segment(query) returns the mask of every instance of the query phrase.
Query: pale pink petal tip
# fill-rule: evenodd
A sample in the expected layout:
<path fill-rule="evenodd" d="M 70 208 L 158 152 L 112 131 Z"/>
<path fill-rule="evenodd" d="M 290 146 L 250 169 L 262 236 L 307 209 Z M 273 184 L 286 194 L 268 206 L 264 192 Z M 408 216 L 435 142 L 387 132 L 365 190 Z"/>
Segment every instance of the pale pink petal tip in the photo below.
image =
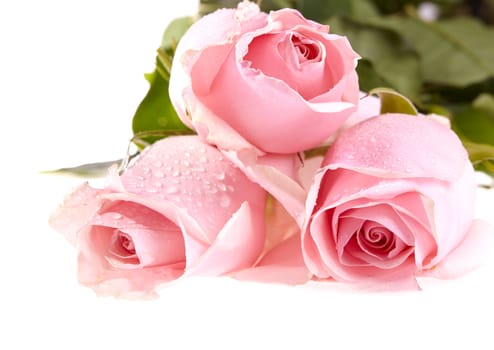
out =
<path fill-rule="evenodd" d="M 448 255 L 437 265 L 432 269 L 431 274 L 435 277 L 445 279 L 457 278 L 481 266 L 486 260 L 490 256 L 494 253 L 494 227 L 486 221 L 480 220 L 474 220 L 470 228 L 468 233 L 462 242 Z"/>

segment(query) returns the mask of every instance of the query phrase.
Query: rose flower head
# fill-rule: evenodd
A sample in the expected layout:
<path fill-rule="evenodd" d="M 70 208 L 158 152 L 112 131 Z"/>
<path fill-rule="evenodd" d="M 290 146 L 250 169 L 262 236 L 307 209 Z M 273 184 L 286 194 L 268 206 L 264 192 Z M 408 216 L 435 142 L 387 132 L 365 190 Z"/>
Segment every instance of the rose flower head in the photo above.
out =
<path fill-rule="evenodd" d="M 266 194 L 259 186 L 251 182 L 214 147 L 202 143 L 197 136 L 178 136 L 164 139 L 145 149 L 131 165 L 119 176 L 114 168 L 108 178 L 108 184 L 102 189 L 94 188 L 85 183 L 74 191 L 51 217 L 51 225 L 77 246 L 79 252 L 78 265 L 78 276 L 80 283 L 94 289 L 98 294 L 128 297 L 155 296 L 155 287 L 185 275 L 202 275 L 215 276 L 251 267 L 259 257 L 265 243 L 265 230 L 264 215 Z"/>
<path fill-rule="evenodd" d="M 306 19 L 297 10 L 285 9 L 265 14 L 253 2 L 243 1 L 234 9 L 221 9 L 198 20 L 185 34 L 178 43 L 172 66 L 169 91 L 171 100 L 182 121 L 195 130 L 205 139 L 223 149 L 239 149 L 250 145 L 265 153 L 294 153 L 315 147 L 336 131 L 357 108 L 359 96 L 358 78 L 355 70 L 358 57 L 345 37 L 329 33 L 329 27 Z"/>
<path fill-rule="evenodd" d="M 302 233 L 302 246 L 304 258 L 310 271 L 320 278 L 331 278 L 342 281 L 361 283 L 367 287 L 377 285 L 398 288 L 418 287 L 415 277 L 429 275 L 444 278 L 456 277 L 477 264 L 478 256 L 476 249 L 492 238 L 492 228 L 484 222 L 473 220 L 476 185 L 473 168 L 459 139 L 448 127 L 428 117 L 397 114 L 386 114 L 365 120 L 342 133 L 328 151 L 310 189 L 306 205 L 306 218 Z"/>

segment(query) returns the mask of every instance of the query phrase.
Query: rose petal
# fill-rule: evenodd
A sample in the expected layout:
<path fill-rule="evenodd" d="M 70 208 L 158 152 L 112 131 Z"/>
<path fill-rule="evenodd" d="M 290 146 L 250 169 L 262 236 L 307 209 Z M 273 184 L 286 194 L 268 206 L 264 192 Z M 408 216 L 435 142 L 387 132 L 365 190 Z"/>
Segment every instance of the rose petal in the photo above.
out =
<path fill-rule="evenodd" d="M 265 75 L 238 62 L 238 59 L 229 58 L 225 61 L 215 79 L 215 90 L 202 96 L 199 90 L 193 85 L 194 92 L 202 103 L 228 123 L 235 130 L 241 130 L 241 136 L 254 145 L 262 145 L 262 150 L 266 152 L 279 153 L 291 153 L 314 147 L 324 140 L 342 124 L 354 109 L 358 101 L 316 102 L 307 102 L 297 92 L 293 90 L 283 81 Z M 237 56 L 242 58 L 247 50 L 247 44 L 237 43 Z M 262 115 L 269 118 L 269 129 L 263 124 L 251 122 Z M 225 103 L 225 92 L 230 96 L 242 96 L 241 100 L 237 100 L 233 103 Z M 192 83 L 199 80 L 200 71 L 192 70 L 191 75 Z M 273 104 L 272 100 L 287 101 L 282 104 Z M 293 139 L 293 135 L 298 135 L 296 143 Z M 272 118 L 280 114 L 284 118 Z M 194 125 L 194 114 L 191 121 Z M 300 130 L 308 130 L 301 134 Z M 309 127 L 314 125 L 319 127 Z"/>
<path fill-rule="evenodd" d="M 91 246 L 81 245 L 78 260 L 78 279 L 81 284 L 92 288 L 99 296 L 111 296 L 129 298 L 156 298 L 158 295 L 155 290 L 157 285 L 172 281 L 182 276 L 185 267 L 183 263 L 171 265 L 146 268 L 142 269 L 115 270 L 103 259 L 101 254 Z"/>
<path fill-rule="evenodd" d="M 250 205 L 245 201 L 217 236 L 216 239 L 204 254 L 192 265 L 188 267 L 187 275 L 208 275 L 215 276 L 242 269 L 252 266 L 260 254 L 263 247 L 265 238 L 264 231 L 264 218 L 260 215 L 251 209 Z"/>
<path fill-rule="evenodd" d="M 329 33 L 329 26 L 318 23 L 314 21 L 308 20 L 302 16 L 300 12 L 294 9 L 288 8 L 284 8 L 277 11 L 270 12 L 270 19 L 273 26 L 276 30 L 285 30 L 290 29 L 294 27 L 301 26 L 306 26 L 311 28 L 312 30 L 323 33 Z"/>
<path fill-rule="evenodd" d="M 453 250 L 437 265 L 431 270 L 431 274 L 435 277 L 445 279 L 455 278 L 463 275 L 480 266 L 485 260 L 494 250 L 494 227 L 490 224 L 482 220 L 474 220 L 467 234 L 457 247 Z"/>
<path fill-rule="evenodd" d="M 267 34 L 255 37 L 249 46 L 249 50 L 244 59 L 251 62 L 251 68 L 258 70 L 265 75 L 285 81 L 289 86 L 300 94 L 304 99 L 309 100 L 330 90 L 333 86 L 342 76 L 332 77 L 331 72 L 326 62 L 326 48 L 320 45 L 318 40 L 313 40 L 309 37 L 302 37 L 300 34 L 291 32 L 282 32 L 280 33 Z M 301 42 L 297 45 L 315 46 L 313 50 L 317 50 L 318 59 L 301 64 L 298 56 L 299 52 L 294 42 Z M 312 79 L 306 79 L 309 75 Z M 337 63 L 332 61 L 332 65 Z"/>
<path fill-rule="evenodd" d="M 279 244 L 266 255 L 255 267 L 238 271 L 230 276 L 240 280 L 244 280 L 260 282 L 295 284 L 301 284 L 306 282 L 310 279 L 312 275 L 308 270 L 305 264 L 301 253 L 300 238 L 298 235 L 294 235 Z"/>
<path fill-rule="evenodd" d="M 300 162 L 295 154 L 287 155 L 278 155 L 272 154 L 264 156 L 258 156 L 254 149 L 246 149 L 241 151 L 223 151 L 224 154 L 248 176 L 251 181 L 257 183 L 278 200 L 297 221 L 300 225 L 303 219 L 304 203 L 306 193 L 305 189 L 300 184 L 298 180 L 298 170 L 300 166 Z"/>
<path fill-rule="evenodd" d="M 49 218 L 49 224 L 57 231 L 63 233 L 66 239 L 71 243 L 75 245 L 78 239 L 78 233 L 83 226 L 87 224 L 98 210 L 101 204 L 101 199 L 97 196 L 105 191 L 90 187 L 88 183 L 86 182 L 76 188 L 73 192 L 66 196 L 63 202 Z"/>
<path fill-rule="evenodd" d="M 183 122 L 189 124 L 186 112 L 186 107 L 183 101 L 182 94 L 185 87 L 190 86 L 190 78 L 189 73 L 183 68 L 189 66 L 191 61 L 197 60 L 196 53 L 207 47 L 216 46 L 231 45 L 232 40 L 238 35 L 253 28 L 265 26 L 267 15 L 261 12 L 255 3 L 239 4 L 239 9 L 221 9 L 203 17 L 198 21 L 194 23 L 182 37 L 177 46 L 174 56 L 171 75 L 174 77 L 170 81 L 169 92 L 171 100 L 176 110 Z M 211 75 L 221 65 L 212 65 L 203 73 Z"/>
<path fill-rule="evenodd" d="M 336 220 L 345 217 L 354 218 L 366 221 L 373 221 L 378 223 L 392 232 L 404 242 L 408 245 L 414 245 L 414 238 L 413 234 L 407 226 L 403 222 L 395 210 L 386 203 L 373 202 L 364 199 L 362 200 L 357 200 L 337 207 L 334 214 Z"/>
<path fill-rule="evenodd" d="M 118 230 L 128 235 L 135 247 L 135 253 L 139 261 L 140 266 L 166 265 L 185 261 L 185 255 L 184 240 L 179 228 L 167 218 L 160 214 L 144 206 L 131 202 L 118 202 L 110 208 L 106 208 L 104 213 L 96 216 L 92 221 L 92 225 L 104 226 Z"/>
<path fill-rule="evenodd" d="M 421 116 L 414 116 L 398 114 L 387 114 L 365 120 L 341 134 L 332 146 L 327 155 L 324 164 L 329 164 L 330 169 L 343 168 L 353 170 L 362 173 L 387 178 L 396 177 L 400 178 L 423 177 L 452 181 L 456 180 L 468 160 L 468 156 L 459 139 L 454 132 L 431 119 Z"/>
<path fill-rule="evenodd" d="M 196 136 L 184 136 L 177 138 L 166 138 L 156 143 L 146 151 L 134 166 L 129 167 L 120 178 L 127 191 L 144 198 L 155 198 L 172 203 L 183 210 L 189 217 L 193 218 L 207 237 L 207 242 L 212 243 L 219 232 L 244 201 L 259 206 L 264 205 L 265 192 L 258 185 L 254 184 L 217 149 L 210 145 L 205 144 Z M 262 207 L 255 210 L 263 210 Z"/>

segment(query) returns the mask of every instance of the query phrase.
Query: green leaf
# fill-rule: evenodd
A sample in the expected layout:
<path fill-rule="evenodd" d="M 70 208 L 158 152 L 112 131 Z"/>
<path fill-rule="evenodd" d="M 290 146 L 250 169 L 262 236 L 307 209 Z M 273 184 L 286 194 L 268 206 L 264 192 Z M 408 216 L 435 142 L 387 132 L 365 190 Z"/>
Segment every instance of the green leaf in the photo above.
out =
<path fill-rule="evenodd" d="M 475 107 L 475 101 L 473 105 L 466 107 L 453 115 L 452 124 L 453 129 L 463 136 L 465 138 L 473 142 L 494 145 L 494 111 L 487 111 L 477 107 Z"/>
<path fill-rule="evenodd" d="M 475 143 L 463 140 L 463 143 L 469 155 L 470 160 L 474 166 L 476 170 L 481 171 L 492 177 L 494 180 L 494 146 L 490 145 Z"/>
<path fill-rule="evenodd" d="M 170 100 L 168 91 L 171 68 L 174 53 L 178 42 L 195 20 L 191 17 L 182 17 L 174 20 L 167 27 L 163 35 L 161 45 L 157 51 L 156 68 L 152 73 L 145 74 L 145 78 L 150 84 L 150 89 L 139 105 L 132 120 L 132 127 L 134 135 L 132 140 L 140 149 L 158 140 L 171 135 L 190 134 L 193 132 L 184 125 L 178 116 Z"/>
<path fill-rule="evenodd" d="M 490 94 L 484 93 L 478 96 L 473 102 L 473 107 L 484 111 L 487 113 L 494 119 L 494 96 Z"/>
<path fill-rule="evenodd" d="M 421 78 L 419 60 L 415 52 L 405 46 L 402 38 L 392 31 L 363 23 L 359 21 L 337 17 L 333 17 L 328 22 L 331 28 L 331 32 L 347 36 L 354 50 L 365 60 L 370 63 L 364 63 L 360 60 L 359 65 L 365 65 L 365 67 L 358 69 L 360 79 L 363 70 L 366 72 L 362 79 L 367 87 L 364 91 L 380 86 L 387 86 L 394 89 L 407 96 L 418 103 L 421 84 Z M 373 80 L 375 85 L 369 86 Z"/>
<path fill-rule="evenodd" d="M 336 0 L 332 1 L 322 0 L 312 0 L 308 1 L 297 1 L 297 8 L 305 17 L 316 21 L 320 21 L 332 16 L 340 14 L 348 14 L 351 8 L 349 0 Z"/>
<path fill-rule="evenodd" d="M 174 52 L 179 41 L 184 34 L 194 22 L 193 17 L 181 17 L 173 20 L 167 27 L 163 35 L 160 48 L 157 51 L 157 67 L 159 72 L 165 79 L 169 79 Z"/>
<path fill-rule="evenodd" d="M 278 10 L 284 8 L 295 8 L 297 7 L 296 2 L 297 4 L 297 0 L 263 0 L 261 3 L 261 10 L 268 13 L 273 10 Z"/>
<path fill-rule="evenodd" d="M 424 81 L 431 83 L 458 86 L 464 86 L 483 81 L 494 76 L 494 51 L 492 47 L 494 40 L 494 29 L 484 26 L 478 21 L 471 18 L 455 18 L 447 20 L 432 22 L 426 22 L 417 18 L 390 16 L 379 20 L 371 19 L 370 22 L 377 26 L 394 30 L 407 39 L 408 43 L 418 52 L 421 58 L 421 69 Z"/>
<path fill-rule="evenodd" d="M 156 71 L 151 74 L 148 77 L 151 82 L 149 91 L 140 104 L 137 109 L 132 122 L 132 127 L 134 135 L 145 132 L 155 132 L 156 134 L 139 138 L 140 142 L 138 146 L 143 146 L 143 141 L 150 144 L 164 137 L 168 130 L 174 134 L 188 134 L 192 133 L 190 129 L 185 126 L 179 118 L 174 108 L 171 103 L 168 92 L 169 81 Z M 157 135 L 161 132 L 161 135 Z"/>
<path fill-rule="evenodd" d="M 463 107 L 453 114 L 452 123 L 452 128 L 460 137 L 464 145 L 467 150 L 471 161 L 477 170 L 482 171 L 494 178 L 494 96 L 487 94 L 481 94 L 473 101 L 472 105 Z"/>
<path fill-rule="evenodd" d="M 400 113 L 404 114 L 417 115 L 418 113 L 412 102 L 406 97 L 391 89 L 387 88 L 376 88 L 368 92 L 371 94 L 375 94 L 379 96 L 381 100 L 381 114 L 388 113 Z"/>
<path fill-rule="evenodd" d="M 374 17 L 378 16 L 379 12 L 373 1 L 365 0 L 349 0 L 351 10 L 350 12 L 350 16 L 355 19 L 359 20 L 363 20 Z"/>
<path fill-rule="evenodd" d="M 200 0 L 199 3 L 199 16 L 204 16 L 218 9 L 223 8 L 233 8 L 237 7 L 239 0 Z"/>
<path fill-rule="evenodd" d="M 177 18 L 170 22 L 165 31 L 162 38 L 161 47 L 166 50 L 172 49 L 174 50 L 180 39 L 194 22 L 194 18 L 189 16 Z"/>
<path fill-rule="evenodd" d="M 83 164 L 78 166 L 72 167 L 61 168 L 54 170 L 42 171 L 41 174 L 65 174 L 74 175 L 87 178 L 96 178 L 106 176 L 110 167 L 115 164 L 122 164 L 122 159 L 119 160 L 100 162 Z"/>
<path fill-rule="evenodd" d="M 295 8 L 299 10 L 305 17 L 319 22 L 323 22 L 331 17 L 338 16 L 357 18 L 365 18 L 378 15 L 377 10 L 371 0 L 297 0 Z"/>
<path fill-rule="evenodd" d="M 470 159 L 473 164 L 476 164 L 487 161 L 494 161 L 494 146 L 490 145 L 477 143 L 465 141 L 463 143 L 469 154 Z"/>
<path fill-rule="evenodd" d="M 359 79 L 359 86 L 361 91 L 369 91 L 376 87 L 385 86 L 390 86 L 390 84 L 382 77 L 377 73 L 373 65 L 368 59 L 362 59 L 358 61 L 357 72 Z"/>

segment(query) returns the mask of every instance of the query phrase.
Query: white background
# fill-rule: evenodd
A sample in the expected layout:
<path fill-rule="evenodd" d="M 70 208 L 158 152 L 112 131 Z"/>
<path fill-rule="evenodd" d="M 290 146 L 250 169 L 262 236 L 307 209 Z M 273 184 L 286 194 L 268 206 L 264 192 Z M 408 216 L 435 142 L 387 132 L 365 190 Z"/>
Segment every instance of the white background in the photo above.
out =
<path fill-rule="evenodd" d="M 396 349 L 428 348 L 494 349 L 492 330 L 494 314 L 494 259 L 490 258 L 483 267 L 463 278 L 452 281 L 428 281 L 423 292 L 370 294 L 350 291 L 341 285 L 330 284 L 293 287 L 239 282 L 224 278 L 186 280 L 164 289 L 158 301 L 127 301 L 96 297 L 92 291 L 77 284 L 75 270 L 76 250 L 47 225 L 47 218 L 68 191 L 83 179 L 70 177 L 41 175 L 37 171 L 90 162 L 111 160 L 123 157 L 131 132 L 131 117 L 148 88 L 142 74 L 153 69 L 155 52 L 168 21 L 175 17 L 196 12 L 197 1 L 94 1 L 25 0 L 0 3 L 0 140 L 2 148 L 0 167 L 1 234 L 0 249 L 0 349 L 30 349 L 53 348 L 80 349 L 175 349 L 190 348 L 253 349 L 275 348 L 337 349 L 356 348 Z M 479 190 L 477 216 L 493 221 L 494 192 Z"/>

